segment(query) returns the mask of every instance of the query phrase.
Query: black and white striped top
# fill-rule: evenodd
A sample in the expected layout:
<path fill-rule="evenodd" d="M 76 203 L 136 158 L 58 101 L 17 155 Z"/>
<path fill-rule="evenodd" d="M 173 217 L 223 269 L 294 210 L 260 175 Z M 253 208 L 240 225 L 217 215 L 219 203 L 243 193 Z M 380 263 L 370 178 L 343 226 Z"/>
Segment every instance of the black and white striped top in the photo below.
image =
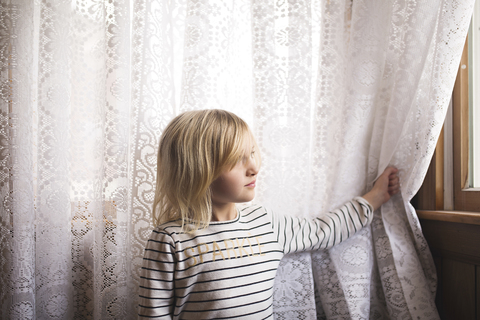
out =
<path fill-rule="evenodd" d="M 235 220 L 223 222 L 212 222 L 208 228 L 200 230 L 194 235 L 181 232 L 181 228 L 177 222 L 169 222 L 155 228 L 146 246 L 140 286 L 139 318 L 174 319 L 264 319 L 273 318 L 272 309 L 274 279 L 280 260 L 285 254 L 299 251 L 328 248 L 348 238 L 370 222 L 373 216 L 372 207 L 362 197 L 357 197 L 340 208 L 313 220 L 277 215 L 261 206 L 251 206 L 240 211 Z"/>

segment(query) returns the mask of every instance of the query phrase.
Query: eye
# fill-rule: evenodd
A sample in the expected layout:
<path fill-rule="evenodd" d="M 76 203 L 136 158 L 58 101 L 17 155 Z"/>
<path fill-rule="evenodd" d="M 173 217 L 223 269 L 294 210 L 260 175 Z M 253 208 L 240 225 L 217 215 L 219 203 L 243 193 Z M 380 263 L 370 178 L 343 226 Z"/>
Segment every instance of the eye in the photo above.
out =
<path fill-rule="evenodd" d="M 248 155 L 243 155 L 239 157 L 237 161 L 237 163 L 245 163 L 248 159 Z"/>

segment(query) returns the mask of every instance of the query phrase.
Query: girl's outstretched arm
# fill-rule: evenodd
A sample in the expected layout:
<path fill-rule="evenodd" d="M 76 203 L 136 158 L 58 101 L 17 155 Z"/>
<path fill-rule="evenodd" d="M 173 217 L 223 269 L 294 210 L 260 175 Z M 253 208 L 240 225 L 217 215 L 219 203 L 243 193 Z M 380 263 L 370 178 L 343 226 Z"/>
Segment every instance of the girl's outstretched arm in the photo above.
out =
<path fill-rule="evenodd" d="M 324 249 L 328 249 L 349 238 L 362 229 L 371 223 L 373 216 L 373 207 L 364 199 L 360 197 L 356 197 L 342 206 L 334 210 L 319 215 L 315 218 L 303 218 L 272 214 L 272 223 L 274 234 L 277 234 L 277 241 L 280 245 L 284 254 L 302 251 Z"/>
<path fill-rule="evenodd" d="M 389 167 L 382 174 L 375 183 L 373 188 L 366 194 L 362 197 L 356 197 L 341 207 L 324 214 L 318 215 L 318 217 L 313 219 L 305 219 L 287 216 L 273 214 L 272 224 L 274 232 L 277 236 L 277 240 L 283 249 L 284 254 L 300 251 L 308 250 L 327 249 L 347 239 L 366 226 L 372 221 L 373 216 L 373 212 L 386 202 L 395 194 L 399 192 L 399 179 L 397 175 L 398 171 L 395 167 Z"/>
<path fill-rule="evenodd" d="M 398 173 L 398 169 L 394 167 L 387 167 L 374 184 L 373 188 L 369 192 L 362 196 L 366 200 L 372 205 L 374 211 L 378 209 L 381 205 L 388 201 L 393 195 L 399 192 L 400 188 Z"/>

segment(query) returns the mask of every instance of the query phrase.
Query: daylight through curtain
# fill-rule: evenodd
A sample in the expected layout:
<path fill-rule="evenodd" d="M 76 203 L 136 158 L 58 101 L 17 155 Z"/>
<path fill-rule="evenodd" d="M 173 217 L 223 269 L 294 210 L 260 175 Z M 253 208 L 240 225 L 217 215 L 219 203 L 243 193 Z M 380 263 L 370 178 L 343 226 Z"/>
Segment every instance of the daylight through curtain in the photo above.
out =
<path fill-rule="evenodd" d="M 447 108 L 474 1 L 446 0 L 295 0 L 168 0 L 107 1 L 103 0 L 6 0 L 0 2 L 0 319 L 132 319 L 136 313 L 138 281 L 144 246 L 152 229 L 150 210 L 153 199 L 157 142 L 165 125 L 179 112 L 192 109 L 221 108 L 235 112 L 249 123 L 257 137 L 263 160 L 255 201 L 295 216 L 312 216 L 338 206 L 355 196 L 363 194 L 388 164 L 399 167 L 403 191 L 377 212 L 371 227 L 329 251 L 297 254 L 283 258 L 275 284 L 275 316 L 279 319 L 414 319 L 438 319 L 433 300 L 436 280 L 434 266 L 415 213 L 409 203 L 425 176 Z"/>

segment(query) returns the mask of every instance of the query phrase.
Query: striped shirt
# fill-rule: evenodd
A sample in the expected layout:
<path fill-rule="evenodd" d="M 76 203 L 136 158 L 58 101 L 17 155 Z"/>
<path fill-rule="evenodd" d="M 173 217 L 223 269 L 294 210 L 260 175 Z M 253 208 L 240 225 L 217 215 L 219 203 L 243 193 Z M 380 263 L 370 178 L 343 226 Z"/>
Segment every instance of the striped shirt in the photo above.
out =
<path fill-rule="evenodd" d="M 281 259 L 286 254 L 300 251 L 329 248 L 346 239 L 365 226 L 369 224 L 373 216 L 372 207 L 365 199 L 358 197 L 339 208 L 315 219 L 306 219 L 278 215 L 261 206 L 251 206 L 239 211 L 235 220 L 220 222 L 212 222 L 207 228 L 197 231 L 194 235 L 183 233 L 178 222 L 171 222 L 160 225 L 154 229 L 145 249 L 140 286 L 139 318 L 174 319 L 272 319 L 273 288 L 275 275 Z"/>

